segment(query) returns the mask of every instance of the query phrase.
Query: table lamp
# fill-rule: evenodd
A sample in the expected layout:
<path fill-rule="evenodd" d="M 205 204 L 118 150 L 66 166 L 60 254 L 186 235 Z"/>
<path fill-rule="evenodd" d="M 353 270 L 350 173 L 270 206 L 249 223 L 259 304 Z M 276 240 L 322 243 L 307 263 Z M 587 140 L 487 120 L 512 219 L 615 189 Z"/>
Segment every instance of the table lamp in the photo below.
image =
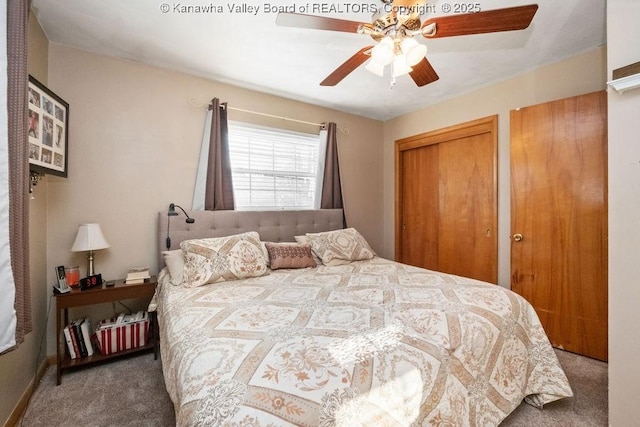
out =
<path fill-rule="evenodd" d="M 99 224 L 95 223 L 89 224 L 82 224 L 79 226 L 75 241 L 71 249 L 72 252 L 77 252 L 88 251 L 88 263 L 87 276 L 91 276 L 94 275 L 94 251 L 109 248 L 110 244 L 106 240 L 102 232 Z"/>

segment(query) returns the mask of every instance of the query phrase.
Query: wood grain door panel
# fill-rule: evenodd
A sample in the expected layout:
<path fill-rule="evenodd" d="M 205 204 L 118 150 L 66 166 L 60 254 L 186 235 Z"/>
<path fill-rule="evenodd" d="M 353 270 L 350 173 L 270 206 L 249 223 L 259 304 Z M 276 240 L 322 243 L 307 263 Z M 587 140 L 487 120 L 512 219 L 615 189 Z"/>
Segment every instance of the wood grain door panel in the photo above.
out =
<path fill-rule="evenodd" d="M 396 141 L 396 259 L 404 263 L 434 270 L 465 276 L 496 283 L 497 279 L 497 175 L 496 171 L 497 147 L 497 117 L 495 116 Z"/>
<path fill-rule="evenodd" d="M 524 238 L 519 242 L 511 241 L 512 290 L 524 296 L 534 307 L 553 345 L 574 352 L 607 361 L 607 178 L 606 97 L 603 91 L 511 111 L 511 220 L 512 234 L 520 233 Z"/>
<path fill-rule="evenodd" d="M 440 145 L 440 175 L 438 252 L 439 260 L 438 266 L 441 271 L 495 283 L 497 282 L 497 253 L 496 240 L 492 234 L 495 227 L 495 212 L 496 199 L 493 162 L 495 148 L 492 142 L 492 136 L 488 132 L 450 141 Z"/>
<path fill-rule="evenodd" d="M 404 206 L 402 213 L 403 217 L 402 222 L 403 226 L 401 230 L 403 244 L 401 248 L 401 258 L 404 263 L 434 270 L 438 268 L 438 222 L 428 220 L 438 215 L 438 200 L 439 196 L 438 185 L 438 145 L 432 145 L 419 149 L 407 150 L 403 156 L 403 168 L 401 172 L 406 196 L 403 198 Z M 411 238 L 411 236 L 421 236 L 421 238 Z"/>

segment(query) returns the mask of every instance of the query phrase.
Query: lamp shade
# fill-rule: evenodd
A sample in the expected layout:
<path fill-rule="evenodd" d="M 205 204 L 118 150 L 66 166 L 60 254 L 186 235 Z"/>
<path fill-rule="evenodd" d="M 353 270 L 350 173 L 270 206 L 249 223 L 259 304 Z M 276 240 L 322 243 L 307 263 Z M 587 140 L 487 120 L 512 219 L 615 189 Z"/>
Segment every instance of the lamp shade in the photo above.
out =
<path fill-rule="evenodd" d="M 406 59 L 407 65 L 411 67 L 417 65 L 425 56 L 428 48 L 424 45 L 419 43 L 412 38 L 405 38 L 401 44 L 402 52 L 406 55 Z"/>
<path fill-rule="evenodd" d="M 385 65 L 381 64 L 378 62 L 373 58 L 371 58 L 365 68 L 374 74 L 382 77 L 384 75 L 384 71 Z"/>
<path fill-rule="evenodd" d="M 75 241 L 71 249 L 72 252 L 76 252 L 97 250 L 109 248 L 110 244 L 106 240 L 102 232 L 99 224 L 95 223 L 89 224 L 82 224 L 79 226 Z"/>
<path fill-rule="evenodd" d="M 396 55 L 393 61 L 393 69 L 392 73 L 393 77 L 398 77 L 409 73 L 413 70 L 407 63 L 405 53 L 400 55 Z"/>
<path fill-rule="evenodd" d="M 394 41 L 389 36 L 385 36 L 372 50 L 371 55 L 373 60 L 378 63 L 384 66 L 392 62 L 394 55 Z"/>

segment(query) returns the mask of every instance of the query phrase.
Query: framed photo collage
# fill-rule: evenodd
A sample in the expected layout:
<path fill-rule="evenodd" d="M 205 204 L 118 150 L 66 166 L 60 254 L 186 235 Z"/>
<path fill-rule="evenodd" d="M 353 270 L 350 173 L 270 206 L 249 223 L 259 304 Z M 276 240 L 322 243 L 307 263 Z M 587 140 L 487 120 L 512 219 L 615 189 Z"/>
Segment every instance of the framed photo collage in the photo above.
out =
<path fill-rule="evenodd" d="M 31 171 L 43 174 L 51 174 L 67 178 L 68 154 L 68 138 L 69 104 L 31 76 L 29 76 L 28 91 L 28 120 L 27 124 L 29 144 L 29 162 Z"/>

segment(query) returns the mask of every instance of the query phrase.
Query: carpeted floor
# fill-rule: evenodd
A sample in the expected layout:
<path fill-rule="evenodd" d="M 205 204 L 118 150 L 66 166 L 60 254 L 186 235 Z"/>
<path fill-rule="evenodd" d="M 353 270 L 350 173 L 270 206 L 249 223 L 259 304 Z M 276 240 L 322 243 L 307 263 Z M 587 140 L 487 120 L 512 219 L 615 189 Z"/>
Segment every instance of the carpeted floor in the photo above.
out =
<path fill-rule="evenodd" d="M 60 386 L 55 385 L 56 366 L 49 367 L 31 400 L 20 426 L 63 426 L 67 427 L 94 426 L 132 426 L 170 426 L 175 425 L 173 406 L 165 388 L 160 359 L 154 360 L 152 353 L 144 353 L 106 363 L 63 372 Z"/>
<path fill-rule="evenodd" d="M 152 354 L 143 354 L 92 367 L 65 372 L 60 386 L 55 386 L 55 367 L 50 367 L 31 400 L 20 426 L 63 426 L 67 427 L 84 426 L 171 426 L 175 424 L 173 406 L 165 389 L 160 359 L 154 360 Z M 608 376 L 606 363 L 557 350 L 558 357 L 568 377 L 574 392 L 574 397 L 551 403 L 541 411 L 523 403 L 503 422 L 501 426 L 564 426 L 569 427 L 608 426 Z"/>
<path fill-rule="evenodd" d="M 543 426 L 583 427 L 608 427 L 608 363 L 584 357 L 564 351 L 556 350 L 558 358 L 567 376 L 574 394 L 572 398 L 563 399 L 546 405 L 541 411 L 527 404 L 523 403 L 504 420 L 501 426 L 516 426 L 520 427 Z"/>

